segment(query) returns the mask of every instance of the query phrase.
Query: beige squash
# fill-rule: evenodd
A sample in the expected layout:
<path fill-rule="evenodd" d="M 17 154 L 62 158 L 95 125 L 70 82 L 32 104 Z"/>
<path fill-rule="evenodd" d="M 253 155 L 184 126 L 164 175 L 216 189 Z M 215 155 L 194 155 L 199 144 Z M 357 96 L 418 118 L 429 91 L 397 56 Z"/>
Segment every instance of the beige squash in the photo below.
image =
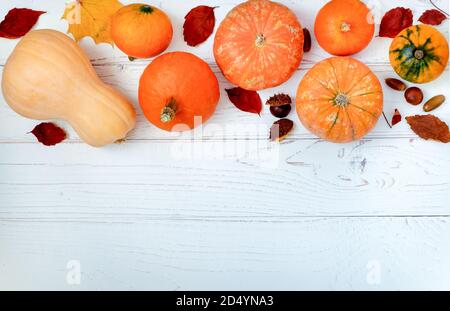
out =
<path fill-rule="evenodd" d="M 120 93 L 100 80 L 87 57 L 80 47 L 71 39 L 63 33 L 53 30 L 36 30 L 28 33 L 17 45 L 7 62 L 3 71 L 2 88 L 4 97 L 11 108 L 24 117 L 40 120 L 57 119 L 65 120 L 70 123 L 82 140 L 91 145 L 98 147 L 113 143 L 124 138 L 135 125 L 136 113 L 131 103 Z"/>

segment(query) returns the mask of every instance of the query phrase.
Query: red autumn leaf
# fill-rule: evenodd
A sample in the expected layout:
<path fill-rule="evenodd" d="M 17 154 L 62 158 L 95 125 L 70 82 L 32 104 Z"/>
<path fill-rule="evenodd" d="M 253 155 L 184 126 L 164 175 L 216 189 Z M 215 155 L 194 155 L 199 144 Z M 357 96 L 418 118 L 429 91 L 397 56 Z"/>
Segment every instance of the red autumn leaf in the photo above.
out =
<path fill-rule="evenodd" d="M 46 13 L 42 11 L 35 11 L 30 9 L 22 8 L 15 8 L 10 10 L 3 21 L 0 24 L 0 37 L 11 39 L 15 39 L 23 36 L 34 26 L 38 19 L 40 15 Z"/>
<path fill-rule="evenodd" d="M 440 25 L 443 21 L 447 19 L 447 18 L 448 17 L 438 10 L 434 9 L 429 10 L 425 11 L 419 19 L 419 21 L 425 24 L 434 25 Z"/>
<path fill-rule="evenodd" d="M 256 91 L 251 91 L 243 89 L 238 87 L 231 89 L 225 89 L 231 102 L 239 109 L 243 111 L 258 114 L 262 111 L 262 101 L 259 95 Z"/>
<path fill-rule="evenodd" d="M 415 115 L 417 116 L 405 117 L 412 130 L 420 137 L 427 140 L 435 140 L 440 141 L 444 143 L 450 143 L 450 133 L 449 128 L 447 124 L 436 117 L 432 115 Z"/>
<path fill-rule="evenodd" d="M 34 128 L 31 132 L 38 140 L 38 141 L 47 146 L 52 146 L 57 144 L 61 142 L 66 138 L 66 134 L 64 130 L 53 123 L 41 123 Z"/>
<path fill-rule="evenodd" d="M 199 6 L 194 8 L 185 16 L 185 20 L 183 28 L 184 30 L 183 34 L 185 40 L 189 46 L 196 46 L 203 42 L 207 40 L 212 33 L 214 29 L 215 25 L 215 17 L 214 10 L 216 7 L 203 6 Z"/>
<path fill-rule="evenodd" d="M 379 36 L 382 37 L 388 37 L 393 38 L 399 34 L 402 30 L 412 25 L 413 23 L 413 14 L 411 10 L 406 8 L 398 7 L 387 12 L 383 17 L 381 22 Z"/>
<path fill-rule="evenodd" d="M 397 110 L 399 109 L 395 109 L 394 116 L 393 114 L 392 121 L 392 126 L 393 126 L 401 122 L 402 118 L 402 117 L 399 111 Z"/>

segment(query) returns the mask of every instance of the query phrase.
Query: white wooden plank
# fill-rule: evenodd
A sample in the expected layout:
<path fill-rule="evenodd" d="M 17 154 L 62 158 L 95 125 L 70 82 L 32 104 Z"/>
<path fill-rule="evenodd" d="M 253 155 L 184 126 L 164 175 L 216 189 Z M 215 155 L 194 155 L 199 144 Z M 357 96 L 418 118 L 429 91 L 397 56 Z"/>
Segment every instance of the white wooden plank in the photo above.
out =
<path fill-rule="evenodd" d="M 450 185 L 447 178 L 450 167 L 448 156 L 450 146 L 420 140 L 395 139 L 366 141 L 342 145 L 335 145 L 320 141 L 288 141 L 283 145 L 258 143 L 254 141 L 166 142 L 143 143 L 131 142 L 102 149 L 97 149 L 77 144 L 63 144 L 51 149 L 34 144 L 0 144 L 0 194 L 2 201 L 0 214 L 6 217 L 20 219 L 66 219 L 72 218 L 115 219 L 136 213 L 143 216 L 168 218 L 177 217 L 233 217 L 345 215 L 450 215 L 450 207 L 447 202 Z"/>
<path fill-rule="evenodd" d="M 245 290 L 346 289 L 389 290 L 449 289 L 450 225 L 448 198 L 449 146 L 416 139 L 404 122 L 390 130 L 382 120 L 366 140 L 344 145 L 334 145 L 316 139 L 304 130 L 293 112 L 291 116 L 296 122 L 296 130 L 282 146 L 267 143 L 268 128 L 274 120 L 266 109 L 261 118 L 239 112 L 222 96 L 217 113 L 203 130 L 180 136 L 161 132 L 146 122 L 138 109 L 138 126 L 126 143 L 97 150 L 81 143 L 68 127 L 70 140 L 51 149 L 38 144 L 29 132 L 37 122 L 23 119 L 11 111 L 0 96 L 0 289 L 62 289 Z M 101 78 L 122 91 L 137 105 L 136 95 L 138 78 L 150 60 L 139 60 L 130 64 L 122 52 L 105 44 L 95 46 L 89 38 L 79 43 L 90 57 Z M 175 36 L 169 51 L 180 50 L 190 51 L 205 59 L 219 78 L 222 90 L 230 85 L 219 72 L 212 55 L 212 38 L 198 48 L 188 48 L 182 39 L 183 16 L 200 0 L 151 2 L 168 12 L 174 24 Z M 65 0 L 42 1 L 8 0 L 1 3 L 0 17 L 13 7 L 30 7 L 47 11 L 41 18 L 36 28 L 51 28 L 65 31 L 68 24 L 60 19 Z M 392 75 L 386 53 L 391 40 L 375 37 L 369 48 L 355 56 L 368 64 L 381 79 Z M 297 85 L 307 69 L 328 55 L 314 42 L 313 47 L 292 79 L 281 87 L 261 92 L 264 100 L 277 91 L 295 95 Z M 424 0 L 367 0 L 379 18 L 387 9 L 397 6 L 412 7 L 416 20 L 424 10 L 432 7 Z M 311 30 L 316 12 L 327 0 L 309 1 L 281 0 L 293 9 L 304 25 Z M 388 115 L 397 107 L 405 115 L 419 113 L 421 109 L 404 104 L 400 94 L 385 89 L 386 111 Z M 449 97 L 448 83 L 450 76 L 448 69 L 444 76 L 424 88 L 427 97 L 441 92 Z M 79 286 L 70 286 L 66 281 L 69 260 L 80 261 L 83 278 Z M 219 7 L 216 12 L 218 23 L 239 0 L 214 0 L 207 3 Z M 0 70 L 18 41 L 0 39 Z M 450 121 L 450 107 L 446 104 L 435 113 L 446 121 Z M 446 22 L 438 28 L 448 37 L 450 23 Z M 437 4 L 448 11 L 448 0 L 436 0 Z"/>
<path fill-rule="evenodd" d="M 136 216 L 132 219 L 117 220 L 113 224 L 107 219 L 91 223 L 76 219 L 72 221 L 46 220 L 22 222 L 0 220 L 0 290 L 45 289 L 50 290 L 273 290 L 448 290 L 450 286 L 450 247 L 447 240 L 450 235 L 450 219 L 446 217 L 421 217 L 317 218 L 262 220 L 202 221 L 182 220 L 164 221 L 148 219 Z M 67 264 L 74 261 L 80 266 L 81 277 L 79 286 L 67 284 Z"/>

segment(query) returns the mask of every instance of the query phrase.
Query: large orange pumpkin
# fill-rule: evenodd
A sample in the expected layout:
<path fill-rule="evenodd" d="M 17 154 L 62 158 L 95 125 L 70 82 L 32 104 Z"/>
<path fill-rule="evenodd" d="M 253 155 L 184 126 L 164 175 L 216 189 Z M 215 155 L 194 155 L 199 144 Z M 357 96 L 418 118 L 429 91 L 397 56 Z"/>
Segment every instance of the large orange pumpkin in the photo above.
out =
<path fill-rule="evenodd" d="M 139 103 L 145 115 L 149 121 L 161 129 L 169 131 L 182 131 L 191 129 L 208 120 L 215 111 L 220 95 L 218 80 L 207 64 L 204 61 L 192 54 L 184 52 L 172 52 L 157 57 L 153 62 L 149 64 L 140 78 L 139 89 Z"/>
<path fill-rule="evenodd" d="M 250 0 L 235 7 L 226 17 L 221 24 L 216 34 L 214 44 L 214 53 L 216 61 L 226 78 L 234 84 L 248 90 L 259 90 L 279 85 L 289 79 L 300 64 L 303 54 L 303 33 L 302 28 L 294 13 L 284 5 L 266 0 Z"/>
<path fill-rule="evenodd" d="M 332 0 L 325 5 L 319 12 L 316 18 L 314 32 L 320 46 L 331 54 L 339 56 L 345 56 L 354 54 L 366 48 L 372 39 L 375 31 L 373 17 L 370 11 L 364 3 L 359 0 Z"/>
<path fill-rule="evenodd" d="M 111 29 L 111 33 L 114 43 L 126 54 L 131 57 L 138 58 L 147 58 L 155 56 L 166 50 L 172 40 L 173 32 L 172 26 L 170 20 L 166 14 L 157 8 L 146 4 L 130 4 L 119 9 L 112 17 Z"/>
<path fill-rule="evenodd" d="M 325 60 L 315 65 L 305 76 L 298 87 L 296 104 L 298 116 L 305 127 L 310 131 L 321 138 L 333 142 L 342 143 L 360 139 L 366 135 L 375 125 L 382 112 L 383 106 L 383 96 L 381 84 L 377 78 L 366 65 L 350 57 L 333 57 Z"/>

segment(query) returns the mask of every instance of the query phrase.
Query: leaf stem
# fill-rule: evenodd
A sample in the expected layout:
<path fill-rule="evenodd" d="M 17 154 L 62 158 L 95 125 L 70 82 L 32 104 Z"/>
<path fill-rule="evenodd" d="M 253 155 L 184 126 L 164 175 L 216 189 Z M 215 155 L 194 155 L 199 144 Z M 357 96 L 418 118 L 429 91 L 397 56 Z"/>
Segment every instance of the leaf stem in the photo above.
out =
<path fill-rule="evenodd" d="M 434 0 L 430 0 L 430 3 L 438 10 L 444 14 L 448 17 L 450 16 L 450 14 L 439 8 L 433 1 Z"/>
<path fill-rule="evenodd" d="M 392 129 L 392 126 L 388 120 L 383 110 L 383 115 L 386 122 L 391 129 Z"/>

